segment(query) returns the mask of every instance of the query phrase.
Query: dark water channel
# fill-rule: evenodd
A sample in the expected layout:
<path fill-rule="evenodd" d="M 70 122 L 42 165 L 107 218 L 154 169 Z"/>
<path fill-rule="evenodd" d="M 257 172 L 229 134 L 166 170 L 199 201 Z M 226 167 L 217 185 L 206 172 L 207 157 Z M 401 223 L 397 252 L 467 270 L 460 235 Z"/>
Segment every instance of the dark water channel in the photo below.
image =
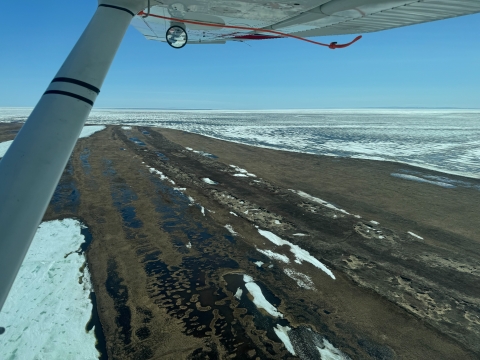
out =
<path fill-rule="evenodd" d="M 167 250 L 140 245 L 137 250 L 136 254 L 142 262 L 147 276 L 147 290 L 152 300 L 169 314 L 182 322 L 186 334 L 201 338 L 216 336 L 228 353 L 242 357 L 249 351 L 255 350 L 255 356 L 263 359 L 279 355 L 275 351 L 274 345 L 280 342 L 273 329 L 276 324 L 288 325 L 287 320 L 277 319 L 259 311 L 247 297 L 247 293 L 241 275 L 228 275 L 224 278 L 228 284 L 226 292 L 222 287 L 222 281 L 218 271 L 233 271 L 239 268 L 238 263 L 228 255 L 234 253 L 235 239 L 225 228 L 208 221 L 208 217 L 203 216 L 198 205 L 193 204 L 188 196 L 170 186 L 155 175 L 145 171 L 141 175 L 152 183 L 156 194 L 151 199 L 158 217 L 158 225 L 169 237 L 175 250 L 184 255 L 180 266 L 169 266 L 163 259 L 169 255 L 163 253 Z M 112 200 L 114 205 L 122 216 L 124 230 L 129 238 L 138 240 L 146 237 L 143 230 L 143 222 L 137 217 L 134 205 L 139 196 L 119 175 L 110 160 L 103 159 L 104 175 L 110 178 Z M 125 345 L 131 346 L 132 332 L 132 309 L 127 305 L 129 296 L 128 288 L 118 274 L 116 261 L 110 260 L 108 264 L 108 277 L 105 285 L 117 311 L 116 322 Z M 277 306 L 281 301 L 262 284 L 257 282 L 268 301 Z M 141 328 L 134 331 L 138 339 L 147 339 L 155 329 L 150 329 L 147 324 Z M 206 353 L 202 350 L 195 355 L 199 358 L 218 358 L 218 354 L 214 348 L 211 353 Z M 232 297 L 238 287 L 243 287 L 244 291 L 240 304 Z M 260 329 L 266 336 L 256 334 Z M 195 249 L 195 256 L 188 255 Z M 151 355 L 145 353 L 146 359 Z"/>
<path fill-rule="evenodd" d="M 56 213 L 60 213 L 77 214 L 80 201 L 80 192 L 77 187 L 76 183 L 73 177 L 74 172 L 74 168 L 71 159 L 68 162 L 59 182 L 50 201 L 50 205 Z"/>
<path fill-rule="evenodd" d="M 129 238 L 133 238 L 134 234 L 133 229 L 138 229 L 142 227 L 143 223 L 137 216 L 135 207 L 133 206 L 133 202 L 139 198 L 133 189 L 124 182 L 123 178 L 119 177 L 110 160 L 104 158 L 103 162 L 104 168 L 103 174 L 111 179 L 111 195 L 113 202 L 113 204 L 122 216 L 123 224 L 126 229 L 127 234 Z"/>
<path fill-rule="evenodd" d="M 232 253 L 231 247 L 235 245 L 235 239 L 222 227 L 202 224 L 205 219 L 196 205 L 192 204 L 187 196 L 172 188 L 155 176 L 150 176 L 157 194 L 152 201 L 161 220 L 160 225 L 163 230 L 168 233 L 172 242 L 180 252 L 186 254 L 180 266 L 170 267 L 158 258 L 158 252 L 146 252 L 143 256 L 144 267 L 148 276 L 153 278 L 149 290 L 150 295 L 159 306 L 166 308 L 169 314 L 183 321 L 186 333 L 198 337 L 217 336 L 228 352 L 240 356 L 253 349 L 257 357 L 266 358 L 276 354 L 268 341 L 263 341 L 265 349 L 259 348 L 249 335 L 243 324 L 234 314 L 235 304 L 232 303 L 232 298 L 219 285 L 220 281 L 215 275 L 219 269 L 235 270 L 239 267 L 238 263 L 229 257 L 227 253 Z M 266 324 L 256 328 L 268 330 L 268 337 L 274 341 L 279 342 L 269 322 L 279 323 L 274 319 L 267 319 L 268 315 L 261 314 L 250 301 L 253 308 L 249 306 L 246 313 L 255 316 L 255 325 Z M 202 256 L 188 256 L 189 250 L 186 246 L 187 242 Z M 279 300 L 263 287 L 272 303 L 279 304 Z M 236 289 L 227 289 L 234 294 Z"/>

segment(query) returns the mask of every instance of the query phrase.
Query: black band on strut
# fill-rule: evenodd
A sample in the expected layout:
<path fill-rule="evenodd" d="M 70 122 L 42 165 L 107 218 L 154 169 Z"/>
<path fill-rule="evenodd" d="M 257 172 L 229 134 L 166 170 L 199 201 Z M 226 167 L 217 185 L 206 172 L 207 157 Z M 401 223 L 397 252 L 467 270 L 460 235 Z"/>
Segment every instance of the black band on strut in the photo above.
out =
<path fill-rule="evenodd" d="M 57 77 L 59 78 L 54 78 L 51 83 L 58 82 L 65 82 L 70 83 L 81 86 L 97 93 L 98 94 L 100 93 L 100 89 L 92 85 L 82 81 L 71 78 L 61 77 Z"/>
<path fill-rule="evenodd" d="M 94 105 L 94 102 L 89 99 L 86 98 L 76 94 L 69 92 L 57 90 L 49 90 L 45 92 L 44 95 L 51 94 L 55 94 L 67 96 L 80 100 L 92 106 Z"/>
<path fill-rule="evenodd" d="M 99 7 L 104 7 L 113 8 L 119 10 L 124 11 L 128 13 L 133 16 L 135 16 L 135 14 L 130 10 L 126 8 L 121 7 L 113 5 L 104 4 L 100 4 Z"/>

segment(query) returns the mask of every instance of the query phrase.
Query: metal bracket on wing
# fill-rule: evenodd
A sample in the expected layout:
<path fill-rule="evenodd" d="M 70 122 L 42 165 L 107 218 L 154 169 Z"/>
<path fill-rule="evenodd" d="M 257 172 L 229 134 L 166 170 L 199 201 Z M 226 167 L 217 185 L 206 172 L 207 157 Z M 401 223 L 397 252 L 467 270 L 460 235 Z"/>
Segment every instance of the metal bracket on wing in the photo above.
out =
<path fill-rule="evenodd" d="M 148 9 L 146 14 L 145 12 L 142 16 L 142 18 L 147 18 L 150 14 L 151 5 L 150 0 L 148 0 Z"/>

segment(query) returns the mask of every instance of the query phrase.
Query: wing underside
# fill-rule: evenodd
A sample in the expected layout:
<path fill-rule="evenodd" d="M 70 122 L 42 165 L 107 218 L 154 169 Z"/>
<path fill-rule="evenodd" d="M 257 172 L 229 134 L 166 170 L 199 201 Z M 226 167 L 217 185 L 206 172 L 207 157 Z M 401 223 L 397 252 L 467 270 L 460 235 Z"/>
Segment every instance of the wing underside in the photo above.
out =
<path fill-rule="evenodd" d="M 394 0 L 297 0 L 282 2 L 271 2 L 259 0 L 239 0 L 223 1 L 190 0 L 180 3 L 175 0 L 161 2 L 152 0 L 149 16 L 136 15 L 132 24 L 148 39 L 162 41 L 166 41 L 165 36 L 167 30 L 170 26 L 179 24 L 188 30 L 188 44 L 219 44 L 231 41 L 262 39 L 282 37 L 267 31 L 274 31 L 302 37 L 367 33 L 476 13 L 480 12 L 480 0 L 426 0 L 422 1 Z"/>

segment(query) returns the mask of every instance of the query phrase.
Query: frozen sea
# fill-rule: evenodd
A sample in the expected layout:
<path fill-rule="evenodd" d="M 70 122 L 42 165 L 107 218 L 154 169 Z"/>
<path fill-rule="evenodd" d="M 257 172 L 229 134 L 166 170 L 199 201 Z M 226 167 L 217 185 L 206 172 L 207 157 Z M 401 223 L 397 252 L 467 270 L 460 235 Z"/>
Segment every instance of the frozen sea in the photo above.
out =
<path fill-rule="evenodd" d="M 93 124 L 122 124 L 164 127 L 183 130 L 225 140 L 259 146 L 292 151 L 335 156 L 383 160 L 405 163 L 443 172 L 476 178 L 480 178 L 480 110 L 369 109 L 349 110 L 267 110 L 263 111 L 157 110 L 125 109 L 94 109 L 86 123 Z M 17 121 L 24 121 L 32 109 L 22 108 L 0 108 L 0 122 Z"/>

